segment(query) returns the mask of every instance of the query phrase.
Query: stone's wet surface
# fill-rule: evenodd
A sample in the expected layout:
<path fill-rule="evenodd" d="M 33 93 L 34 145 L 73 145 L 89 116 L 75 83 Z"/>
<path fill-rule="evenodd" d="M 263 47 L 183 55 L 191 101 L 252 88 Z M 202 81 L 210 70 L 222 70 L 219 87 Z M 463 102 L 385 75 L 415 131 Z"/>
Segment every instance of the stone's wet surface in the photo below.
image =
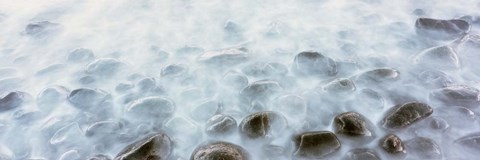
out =
<path fill-rule="evenodd" d="M 219 114 L 217 115 L 215 115 L 208 120 L 205 127 L 205 132 L 209 135 L 215 136 L 218 135 L 225 135 L 232 134 L 237 128 L 237 124 L 236 120 L 232 117 L 227 115 Z"/>
<path fill-rule="evenodd" d="M 477 89 L 469 86 L 457 85 L 454 85 L 442 88 L 432 91 L 429 95 L 430 100 L 435 100 L 444 104 L 444 105 L 451 106 L 477 107 L 480 106 L 480 91 Z"/>
<path fill-rule="evenodd" d="M 11 92 L 4 96 L 0 99 L 0 112 L 3 112 L 15 109 L 21 106 L 27 100 L 29 96 L 28 94 L 24 92 L 17 91 L 15 92 Z"/>
<path fill-rule="evenodd" d="M 298 53 L 295 57 L 292 69 L 295 73 L 302 75 L 309 76 L 317 76 L 321 77 L 332 76 L 336 75 L 338 71 L 336 62 L 332 59 L 326 56 L 321 53 L 312 51 L 303 51 L 305 52 Z"/>
<path fill-rule="evenodd" d="M 356 137 L 361 136 L 367 136 L 365 137 L 373 136 L 372 124 L 363 116 L 358 113 L 354 112 L 346 112 L 336 116 L 334 119 L 334 128 L 336 133 L 339 134 Z"/>
<path fill-rule="evenodd" d="M 379 160 L 381 159 L 374 150 L 366 149 L 360 148 L 362 149 L 354 149 L 348 152 L 347 151 L 347 156 L 343 159 L 348 160 Z"/>
<path fill-rule="evenodd" d="M 310 159 L 319 159 L 324 158 L 336 152 L 342 147 L 340 142 L 334 133 L 327 131 L 317 131 L 315 132 L 306 132 L 296 135 L 293 139 L 295 146 L 295 150 L 293 154 L 294 157 Z"/>
<path fill-rule="evenodd" d="M 408 154 L 412 156 L 413 157 L 423 159 L 441 159 L 442 157 L 442 152 L 440 146 L 432 139 L 424 137 L 417 137 L 406 141 L 406 146 L 408 149 Z"/>
<path fill-rule="evenodd" d="M 454 39 L 459 37 L 469 32 L 471 27 L 471 25 L 467 22 L 463 20 L 457 19 L 452 19 L 448 20 L 428 18 L 418 18 L 415 23 L 415 25 L 416 33 L 421 36 L 430 37 L 436 39 Z"/>
<path fill-rule="evenodd" d="M 170 137 L 162 133 L 157 133 L 155 134 L 149 135 L 127 146 L 123 149 L 117 155 L 114 159 L 117 160 L 162 160 L 167 159 L 171 156 L 173 148 L 173 143 L 170 138 Z"/>
<path fill-rule="evenodd" d="M 479 151 L 480 149 L 480 132 L 475 132 L 477 133 L 471 133 L 459 138 L 456 141 L 455 139 L 455 143 L 459 144 L 468 148 L 472 149 L 476 151 Z"/>
<path fill-rule="evenodd" d="M 405 128 L 429 116 L 433 113 L 433 108 L 427 104 L 419 102 L 409 102 L 411 103 L 407 103 L 400 105 L 394 106 L 386 115 L 382 122 L 383 127 L 389 129 L 393 129 L 393 130 Z"/>
<path fill-rule="evenodd" d="M 397 135 L 393 134 L 389 134 L 381 139 L 380 141 L 380 145 L 383 150 L 391 154 L 406 154 L 406 149 L 404 143 Z"/>
<path fill-rule="evenodd" d="M 239 128 L 240 132 L 242 135 L 252 139 L 263 138 L 264 138 L 272 133 L 277 133 L 282 131 L 282 129 L 285 129 L 287 125 L 287 121 L 286 121 L 285 117 L 284 117 L 278 113 L 274 112 L 270 112 L 266 111 L 268 112 L 257 112 L 250 115 L 244 118 L 241 122 Z"/>
<path fill-rule="evenodd" d="M 203 144 L 199 146 L 193 151 L 191 155 L 190 160 L 249 160 L 250 156 L 248 152 L 240 146 L 227 142 L 217 141 L 219 142 L 211 142 Z"/>

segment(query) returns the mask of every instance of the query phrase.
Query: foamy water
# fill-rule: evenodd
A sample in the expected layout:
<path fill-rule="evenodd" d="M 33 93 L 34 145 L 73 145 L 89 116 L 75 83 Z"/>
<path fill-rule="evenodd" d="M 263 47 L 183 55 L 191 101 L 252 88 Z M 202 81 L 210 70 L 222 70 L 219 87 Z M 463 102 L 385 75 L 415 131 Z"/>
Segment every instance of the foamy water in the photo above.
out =
<path fill-rule="evenodd" d="M 113 0 L 15 1 L 1 0 L 0 5 L 0 86 L 0 112 L 0 159 L 60 159 L 64 160 L 85 159 L 101 154 L 107 157 L 121 159 L 122 151 L 129 145 L 155 133 L 163 133 L 168 136 L 156 152 L 169 159 L 193 159 L 197 147 L 212 141 L 224 141 L 238 146 L 252 159 L 338 159 L 348 157 L 352 159 L 367 155 L 383 159 L 475 159 L 480 153 L 480 125 L 477 117 L 480 103 L 480 71 L 476 65 L 480 60 L 480 0 L 441 1 L 437 0 L 414 1 L 350 0 L 221 1 Z M 325 145 L 332 153 L 316 148 L 309 150 L 305 143 L 297 143 L 296 136 L 326 131 L 334 133 L 340 145 L 312 141 L 320 146 Z M 395 134 L 404 142 L 406 152 L 399 155 L 393 155 L 382 148 L 383 139 L 390 134 Z M 344 131 L 335 125 L 343 121 L 340 115 L 346 112 L 363 122 L 353 127 L 367 128 L 357 132 Z M 404 116 L 412 121 L 397 124 L 399 118 L 391 114 L 401 106 L 411 107 Z M 260 132 L 251 133 L 250 126 L 260 123 Z M 261 122 L 247 122 L 252 115 L 260 116 Z M 214 126 L 220 123 L 227 126 L 220 130 Z"/>

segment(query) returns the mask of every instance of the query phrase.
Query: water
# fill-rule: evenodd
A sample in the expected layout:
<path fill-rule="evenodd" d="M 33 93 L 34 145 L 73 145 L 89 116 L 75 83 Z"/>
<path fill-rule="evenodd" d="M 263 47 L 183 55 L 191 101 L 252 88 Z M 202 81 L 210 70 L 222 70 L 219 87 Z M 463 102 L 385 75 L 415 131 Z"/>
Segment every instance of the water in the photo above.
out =
<path fill-rule="evenodd" d="M 0 159 L 10 160 L 37 159 L 109 159 L 132 156 L 138 158 L 146 155 L 139 152 L 158 149 L 156 153 L 150 153 L 151 158 L 187 159 L 209 145 L 219 150 L 243 154 L 251 159 L 313 159 L 317 158 L 384 159 L 473 159 L 479 151 L 478 147 L 480 92 L 480 73 L 476 64 L 480 61 L 480 13 L 480 0 L 443 1 L 439 0 L 389 2 L 384 0 L 325 0 L 245 1 L 139 0 L 80 1 L 76 0 L 31 2 L 23 0 L 14 1 L 0 0 L 0 117 Z M 370 136 L 353 136 L 336 133 L 334 118 L 346 112 L 360 114 L 362 118 L 347 119 L 341 132 L 348 132 L 368 123 Z M 386 151 L 380 144 L 390 133 L 402 140 L 406 154 L 395 155 Z M 426 113 L 424 109 L 415 107 L 395 112 L 401 106 L 413 102 L 426 103 L 434 112 Z M 398 118 L 389 119 L 389 124 L 400 120 L 401 127 L 384 127 L 385 116 Z M 332 143 L 318 143 L 320 138 Z M 252 138 L 244 134 L 260 135 Z"/>

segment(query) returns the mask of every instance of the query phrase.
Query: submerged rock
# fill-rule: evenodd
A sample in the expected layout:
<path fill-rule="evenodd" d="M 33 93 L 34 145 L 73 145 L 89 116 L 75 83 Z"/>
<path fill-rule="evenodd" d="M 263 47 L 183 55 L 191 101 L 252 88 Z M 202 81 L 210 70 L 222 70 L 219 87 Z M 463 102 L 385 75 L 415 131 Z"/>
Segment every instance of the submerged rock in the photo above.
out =
<path fill-rule="evenodd" d="M 447 20 L 428 18 L 418 18 L 415 23 L 416 33 L 421 36 L 429 37 L 435 39 L 443 40 L 454 39 L 459 37 L 469 32 L 471 27 L 469 23 L 464 20 L 456 19 Z"/>
<path fill-rule="evenodd" d="M 400 105 L 394 106 L 387 114 L 383 120 L 382 124 L 384 128 L 391 129 L 399 129 L 407 127 L 418 121 L 419 121 L 429 116 L 433 113 L 433 111 L 432 107 L 427 104 L 419 102 L 410 102 Z"/>
<path fill-rule="evenodd" d="M 27 93 L 18 91 L 14 91 L 16 92 L 11 92 L 6 95 L 0 99 L 0 112 L 3 112 L 11 110 L 19 107 L 27 100 L 29 96 Z"/>
<path fill-rule="evenodd" d="M 337 67 L 337 63 L 332 59 L 318 52 L 310 51 L 305 51 L 296 55 L 294 59 L 293 70 L 296 73 L 301 75 L 312 76 L 320 76 L 324 77 L 329 76 L 334 76 L 338 73 Z"/>
<path fill-rule="evenodd" d="M 193 152 L 190 158 L 190 160 L 249 160 L 250 158 L 248 152 L 241 147 L 237 145 L 227 142 L 219 141 L 217 142 L 213 142 L 204 144 L 197 147 Z"/>
<path fill-rule="evenodd" d="M 209 135 L 215 136 L 218 135 L 226 135 L 234 132 L 237 127 L 237 123 L 235 119 L 232 117 L 227 115 L 219 114 L 217 115 L 215 115 L 208 120 L 205 126 L 205 132 Z"/>
<path fill-rule="evenodd" d="M 332 154 L 336 152 L 342 147 L 340 142 L 334 133 L 327 131 L 317 131 L 315 132 L 305 132 L 298 135 L 294 137 L 294 141 L 296 149 L 293 155 L 298 158 L 319 159 L 324 158 L 327 156 Z"/>
<path fill-rule="evenodd" d="M 347 155 L 345 159 L 346 160 L 380 160 L 380 158 L 374 150 L 368 149 L 354 149 L 348 152 L 347 151 Z"/>
<path fill-rule="evenodd" d="M 429 138 L 423 137 L 417 137 L 406 141 L 406 145 L 409 151 L 409 155 L 411 155 L 417 158 L 424 159 L 441 159 L 442 157 L 442 153 L 440 147 L 435 141 Z"/>
<path fill-rule="evenodd" d="M 150 135 L 127 146 L 119 152 L 115 158 L 115 160 L 165 160 L 169 158 L 172 152 L 173 148 L 173 143 L 170 138 L 166 134 L 160 133 L 155 133 L 157 134 Z"/>
<path fill-rule="evenodd" d="M 472 107 L 476 107 L 480 106 L 480 91 L 477 89 L 472 87 L 461 85 L 454 85 L 432 91 L 429 95 L 430 100 L 434 100 L 448 106 L 459 106 Z"/>

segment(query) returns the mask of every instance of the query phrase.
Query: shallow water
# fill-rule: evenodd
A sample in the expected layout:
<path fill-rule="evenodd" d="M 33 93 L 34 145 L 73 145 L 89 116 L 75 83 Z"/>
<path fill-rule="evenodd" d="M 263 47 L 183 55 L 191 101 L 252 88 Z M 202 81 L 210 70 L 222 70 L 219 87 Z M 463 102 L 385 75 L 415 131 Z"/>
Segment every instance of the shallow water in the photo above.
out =
<path fill-rule="evenodd" d="M 172 140 L 171 151 L 162 154 L 170 159 L 189 159 L 196 147 L 208 141 L 225 141 L 242 147 L 251 159 L 292 159 L 313 158 L 301 156 L 294 136 L 305 132 L 328 131 L 335 132 L 342 147 L 326 146 L 334 152 L 316 158 L 336 159 L 357 156 L 367 150 L 379 159 L 472 159 L 480 150 L 475 134 L 480 132 L 478 117 L 480 102 L 480 71 L 476 65 L 480 60 L 480 13 L 480 0 L 441 1 L 437 0 L 391 2 L 380 0 L 352 0 L 218 1 L 116 0 L 96 1 L 67 0 L 63 1 L 45 0 L 41 2 L 2 0 L 0 6 L 0 96 L 0 159 L 86 159 L 99 153 L 114 159 L 127 145 L 154 133 L 165 133 Z M 358 112 L 368 131 L 355 132 L 356 136 L 345 134 L 334 123 L 335 116 L 346 112 Z M 387 134 L 395 134 L 405 143 L 406 155 L 394 156 L 381 148 L 380 142 Z M 413 114 L 405 119 L 388 119 L 400 106 L 418 102 L 431 108 L 405 111 Z M 260 112 L 263 127 L 259 133 L 248 134 L 248 116 Z M 217 134 L 210 131 L 218 121 L 229 125 L 224 133 Z M 212 118 L 216 113 L 229 116 Z M 426 142 L 420 137 L 427 137 L 434 142 Z"/>

